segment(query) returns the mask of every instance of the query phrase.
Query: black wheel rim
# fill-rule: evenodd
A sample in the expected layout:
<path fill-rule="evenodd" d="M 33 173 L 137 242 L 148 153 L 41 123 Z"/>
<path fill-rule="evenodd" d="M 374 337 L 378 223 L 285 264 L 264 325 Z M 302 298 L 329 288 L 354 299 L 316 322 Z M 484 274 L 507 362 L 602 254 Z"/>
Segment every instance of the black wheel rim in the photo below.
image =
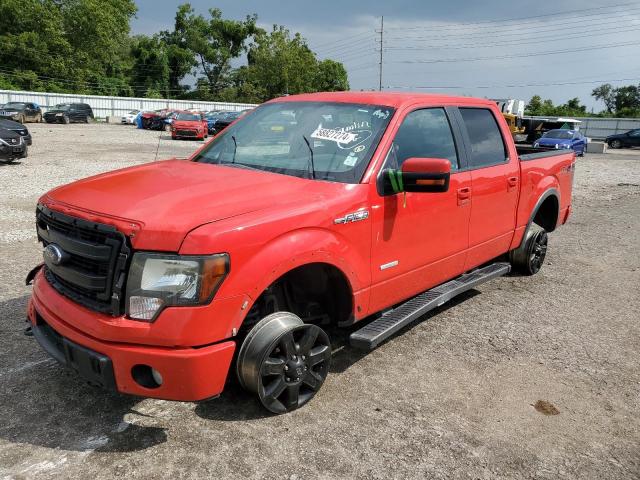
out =
<path fill-rule="evenodd" d="M 308 324 L 299 326 L 284 333 L 273 343 L 260 364 L 260 369 L 258 379 L 258 394 L 261 402 L 269 410 L 275 413 L 282 413 L 294 410 L 302 406 L 312 399 L 319 390 L 327 376 L 331 357 L 331 349 L 329 339 L 325 332 L 317 326 Z"/>
<path fill-rule="evenodd" d="M 542 231 L 537 234 L 534 238 L 529 258 L 529 266 L 531 273 L 537 273 L 540 269 L 544 261 L 546 254 L 548 243 L 548 239 L 546 231 Z"/>

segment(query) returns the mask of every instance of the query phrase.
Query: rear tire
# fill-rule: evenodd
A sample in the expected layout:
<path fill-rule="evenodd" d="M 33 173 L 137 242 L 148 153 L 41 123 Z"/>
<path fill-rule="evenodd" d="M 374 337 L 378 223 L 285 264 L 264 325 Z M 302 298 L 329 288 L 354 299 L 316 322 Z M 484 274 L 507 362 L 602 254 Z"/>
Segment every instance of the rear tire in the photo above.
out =
<path fill-rule="evenodd" d="M 286 413 L 301 407 L 310 401 L 320 389 L 328 373 L 331 357 L 331 346 L 327 335 L 318 325 L 306 324 L 297 316 L 288 312 L 276 312 L 265 317 L 254 326 L 248 334 L 239 351 L 236 366 L 238 378 L 243 388 L 257 396 L 264 407 L 273 413 Z"/>
<path fill-rule="evenodd" d="M 540 270 L 543 264 L 548 246 L 548 236 L 546 231 L 541 227 L 535 224 L 531 224 L 527 231 L 520 247 L 510 252 L 510 260 L 514 270 L 525 275 L 534 275 Z"/>

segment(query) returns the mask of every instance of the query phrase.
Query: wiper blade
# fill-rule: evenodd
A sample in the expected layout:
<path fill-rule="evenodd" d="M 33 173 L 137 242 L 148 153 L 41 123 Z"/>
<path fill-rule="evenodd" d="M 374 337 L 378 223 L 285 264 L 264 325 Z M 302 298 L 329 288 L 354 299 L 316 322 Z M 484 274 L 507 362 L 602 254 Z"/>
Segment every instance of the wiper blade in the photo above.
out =
<path fill-rule="evenodd" d="M 234 149 L 231 163 L 234 164 L 235 162 L 236 155 L 237 149 L 237 142 L 235 136 L 236 135 L 231 135 L 234 145 Z"/>
<path fill-rule="evenodd" d="M 302 136 L 305 142 L 308 147 L 310 154 L 310 161 L 309 165 L 311 168 L 310 167 L 311 178 L 314 179 L 316 178 L 315 173 L 314 159 L 314 155 L 313 150 L 307 137 L 303 134 Z"/>

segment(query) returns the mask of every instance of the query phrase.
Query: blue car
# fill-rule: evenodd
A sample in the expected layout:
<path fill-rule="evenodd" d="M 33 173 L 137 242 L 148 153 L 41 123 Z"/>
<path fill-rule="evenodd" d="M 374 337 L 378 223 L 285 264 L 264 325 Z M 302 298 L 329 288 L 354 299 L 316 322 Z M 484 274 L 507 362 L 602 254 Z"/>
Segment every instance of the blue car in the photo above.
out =
<path fill-rule="evenodd" d="M 582 156 L 585 154 L 587 146 L 587 138 L 577 131 L 561 129 L 555 129 L 547 132 L 532 145 L 535 147 L 543 147 L 559 149 L 573 149 L 578 156 Z"/>

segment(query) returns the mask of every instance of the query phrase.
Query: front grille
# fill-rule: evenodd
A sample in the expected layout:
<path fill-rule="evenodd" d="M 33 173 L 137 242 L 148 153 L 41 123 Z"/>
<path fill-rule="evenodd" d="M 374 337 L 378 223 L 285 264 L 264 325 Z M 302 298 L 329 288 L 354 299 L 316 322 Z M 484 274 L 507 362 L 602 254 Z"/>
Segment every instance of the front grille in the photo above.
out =
<path fill-rule="evenodd" d="M 194 137 L 198 134 L 193 130 L 177 130 L 176 133 L 176 135 L 181 136 L 194 136 Z"/>
<path fill-rule="evenodd" d="M 39 205 L 36 213 L 38 237 L 45 247 L 53 243 L 64 252 L 64 260 L 55 264 L 52 259 L 45 257 L 44 273 L 47 280 L 59 293 L 84 306 L 100 312 L 117 316 L 123 313 L 123 296 L 127 265 L 130 252 L 125 236 L 114 227 L 69 216 Z"/>

